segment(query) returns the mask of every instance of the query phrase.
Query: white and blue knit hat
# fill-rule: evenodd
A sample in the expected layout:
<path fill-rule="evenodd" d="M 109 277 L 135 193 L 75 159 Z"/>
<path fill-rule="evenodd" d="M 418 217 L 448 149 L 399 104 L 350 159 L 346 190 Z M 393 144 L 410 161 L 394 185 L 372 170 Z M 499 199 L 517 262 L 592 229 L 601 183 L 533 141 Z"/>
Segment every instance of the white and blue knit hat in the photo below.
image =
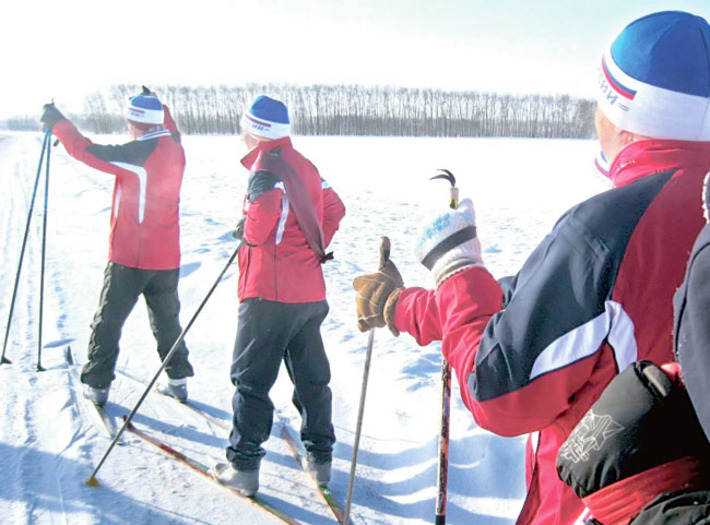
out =
<path fill-rule="evenodd" d="M 680 11 L 665 11 L 648 15 L 631 23 L 619 34 L 603 57 L 600 74 L 598 100 L 599 108 L 612 123 L 627 131 L 652 138 L 691 141 L 710 141 L 710 26 L 704 18 Z"/>
<path fill-rule="evenodd" d="M 140 94 L 130 98 L 125 110 L 125 117 L 130 121 L 142 125 L 162 125 L 164 122 L 164 112 L 162 103 L 157 97 L 153 95 Z"/>
<path fill-rule="evenodd" d="M 254 101 L 248 111 L 244 113 L 241 122 L 242 130 L 250 134 L 272 140 L 285 137 L 290 135 L 290 122 L 287 109 L 284 103 L 267 96 L 259 96 Z"/>

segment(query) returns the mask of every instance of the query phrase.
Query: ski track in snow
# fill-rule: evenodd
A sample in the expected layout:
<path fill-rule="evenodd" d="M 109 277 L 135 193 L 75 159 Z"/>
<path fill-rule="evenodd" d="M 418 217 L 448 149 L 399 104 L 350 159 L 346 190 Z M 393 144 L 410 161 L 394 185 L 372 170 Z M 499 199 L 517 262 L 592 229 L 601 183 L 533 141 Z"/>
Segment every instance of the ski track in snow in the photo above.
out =
<path fill-rule="evenodd" d="M 8 343 L 9 365 L 0 365 L 0 395 L 5 411 L 0 430 L 0 521 L 4 524 L 270 524 L 279 522 L 171 459 L 126 431 L 96 476 L 102 486 L 95 489 L 84 484 L 111 442 L 83 401 L 78 377 L 63 360 L 63 348 L 71 346 L 78 367 L 84 362 L 90 323 L 97 303 L 105 264 L 113 178 L 79 164 L 58 147 L 51 152 L 42 360 L 46 372 L 36 372 L 44 174 L 40 179 Z M 590 173 L 596 145 L 591 141 L 542 141 L 505 139 L 294 138 L 295 146 L 311 159 L 344 200 L 348 212 L 332 245 L 336 259 L 324 266 L 331 311 L 321 330 L 331 362 L 336 442 L 331 490 L 345 505 L 368 335 L 357 331 L 352 278 L 377 270 L 379 238 L 385 234 L 392 240 L 392 257 L 408 285 L 431 286 L 431 277 L 412 254 L 421 220 L 448 203 L 448 184 L 428 179 L 440 168 L 450 169 L 457 177 L 462 196 L 474 198 L 486 264 L 498 278 L 515 271 L 564 210 L 607 186 Z M 420 349 L 406 334 L 396 339 L 385 329 L 376 331 L 368 382 L 351 517 L 361 524 L 421 524 L 433 521 L 436 492 L 438 427 L 440 415 L 440 352 L 437 343 Z M 236 136 L 184 137 L 188 165 L 181 200 L 182 258 L 180 288 L 182 322 L 185 326 L 237 246 L 231 234 L 240 214 L 247 175 L 238 163 L 241 144 Z M 448 508 L 448 522 L 498 525 L 514 521 L 524 494 L 522 455 L 525 438 L 500 438 L 478 428 L 462 404 L 456 379 L 452 380 Z M 192 402 L 229 424 L 233 389 L 228 377 L 237 313 L 235 263 L 228 271 L 185 339 L 197 374 L 189 383 Z M 0 269 L 0 316 L 4 333 L 43 135 L 37 132 L 0 135 L 0 234 L 4 239 Z M 291 385 L 283 372 L 274 388 L 275 423 L 262 466 L 260 494 L 271 503 L 308 525 L 334 522 L 279 436 L 281 422 L 297 430 L 301 420 L 291 404 Z M 206 465 L 223 460 L 229 432 L 158 394 L 149 394 L 133 420 L 137 426 Z M 148 382 L 160 365 L 143 302 L 139 301 L 124 328 L 116 378 L 106 410 L 118 421 L 132 410 L 145 388 L 120 372 Z M 102 143 L 122 142 L 118 136 L 97 138 Z"/>

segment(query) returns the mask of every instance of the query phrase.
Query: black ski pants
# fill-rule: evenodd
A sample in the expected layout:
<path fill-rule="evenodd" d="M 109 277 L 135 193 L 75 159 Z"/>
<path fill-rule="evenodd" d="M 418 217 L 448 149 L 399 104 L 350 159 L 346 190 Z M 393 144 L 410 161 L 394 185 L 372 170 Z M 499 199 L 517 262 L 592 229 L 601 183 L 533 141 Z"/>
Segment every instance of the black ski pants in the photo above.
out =
<path fill-rule="evenodd" d="M 115 377 L 114 372 L 119 350 L 119 341 L 124 323 L 141 295 L 143 295 L 147 306 L 151 328 L 157 343 L 157 349 L 162 361 L 170 350 L 182 331 L 179 321 L 180 304 L 177 289 L 180 270 L 145 270 L 132 268 L 109 262 L 104 273 L 104 280 L 98 307 L 91 325 L 92 330 L 88 351 L 88 361 L 82 369 L 81 379 L 83 383 L 100 388 L 107 388 Z M 168 377 L 177 379 L 195 375 L 188 359 L 188 350 L 183 340 L 165 369 Z"/>
<path fill-rule="evenodd" d="M 319 463 L 331 461 L 335 437 L 332 422 L 332 394 L 328 385 L 331 378 L 330 368 L 320 332 L 320 327 L 329 310 L 327 301 L 293 304 L 254 299 L 245 299 L 239 306 L 238 327 L 231 370 L 231 379 L 236 388 L 233 400 L 233 427 L 226 453 L 227 458 L 238 470 L 252 470 L 257 468 L 265 452 L 261 446 L 270 436 L 274 407 L 268 393 L 276 381 L 282 360 L 294 386 L 292 400 L 302 417 L 301 439 L 311 459 Z"/>

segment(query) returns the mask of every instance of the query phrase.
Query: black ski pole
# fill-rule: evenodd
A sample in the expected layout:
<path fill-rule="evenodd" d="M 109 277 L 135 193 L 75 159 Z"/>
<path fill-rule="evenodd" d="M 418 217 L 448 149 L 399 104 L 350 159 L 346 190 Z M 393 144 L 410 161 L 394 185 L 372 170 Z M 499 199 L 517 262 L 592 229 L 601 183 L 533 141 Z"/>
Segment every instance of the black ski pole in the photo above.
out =
<path fill-rule="evenodd" d="M 33 213 L 35 200 L 43 162 L 46 150 L 51 139 L 51 130 L 47 129 L 45 134 L 38 167 L 28 213 L 24 235 L 13 291 L 5 334 L 2 353 L 0 357 L 0 365 L 12 362 L 5 357 L 14 308 L 18 287 L 29 230 Z"/>
<path fill-rule="evenodd" d="M 165 368 L 181 343 L 206 303 L 222 279 L 224 275 L 236 257 L 244 242 L 240 242 L 216 280 L 186 326 L 182 331 L 163 360 L 161 365 L 148 385 L 133 409 L 128 416 L 124 418 L 124 423 L 118 431 L 98 464 L 86 482 L 90 486 L 100 486 L 95 476 L 127 427 L 157 380 L 160 374 Z"/>
<path fill-rule="evenodd" d="M 45 189 L 44 198 L 44 213 L 43 218 L 42 241 L 41 261 L 40 284 L 39 315 L 38 342 L 37 371 L 45 371 L 41 364 L 42 350 L 43 307 L 44 297 L 45 262 L 46 260 L 46 235 L 47 225 L 48 203 L 49 182 L 51 149 L 52 150 L 51 137 L 47 138 L 46 161 Z"/>
<path fill-rule="evenodd" d="M 355 478 L 360 437 L 364 412 L 364 405 L 366 393 L 371 357 L 374 340 L 375 329 L 371 328 L 369 332 L 363 376 L 358 414 L 355 436 L 353 446 L 353 450 L 349 480 L 346 503 L 343 520 L 343 524 L 349 524 L 349 519 Z"/>
<path fill-rule="evenodd" d="M 442 357 L 441 370 L 442 392 L 441 402 L 442 408 L 441 413 L 440 432 L 438 442 L 439 453 L 438 464 L 437 494 L 435 520 L 435 525 L 444 525 L 446 522 L 446 515 L 448 484 L 448 465 L 449 443 L 450 409 L 451 375 L 451 369 L 449 364 Z"/>
<path fill-rule="evenodd" d="M 373 346 L 375 329 L 371 328 L 369 332 L 363 376 L 360 399 L 354 442 L 347 496 L 345 509 L 342 524 L 349 525 L 349 519 L 357 462 L 357 458 L 363 418 L 364 414 L 364 408 L 370 365 Z M 390 251 L 390 241 L 388 237 L 382 237 L 380 245 L 380 257 L 379 268 L 383 268 L 389 259 Z"/>
<path fill-rule="evenodd" d="M 446 515 L 448 484 L 448 465 L 449 443 L 450 413 L 451 375 L 451 367 L 442 355 L 441 368 L 441 380 L 442 384 L 440 432 L 438 442 L 439 455 L 438 464 L 437 495 L 435 517 L 435 525 L 444 525 L 446 521 Z M 443 178 L 451 183 L 449 207 L 455 210 L 458 206 L 459 194 L 454 175 L 448 170 L 440 169 L 443 173 L 431 178 L 433 179 Z"/>

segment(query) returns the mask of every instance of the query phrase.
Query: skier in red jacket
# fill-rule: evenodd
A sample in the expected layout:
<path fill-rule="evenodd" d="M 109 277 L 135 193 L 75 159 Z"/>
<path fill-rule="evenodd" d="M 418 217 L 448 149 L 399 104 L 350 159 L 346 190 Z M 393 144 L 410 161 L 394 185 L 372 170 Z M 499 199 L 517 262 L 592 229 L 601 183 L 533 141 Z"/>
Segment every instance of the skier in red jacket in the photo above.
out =
<path fill-rule="evenodd" d="M 180 264 L 179 217 L 179 197 L 185 165 L 185 157 L 178 129 L 169 111 L 154 94 L 144 87 L 142 93 L 130 98 L 126 108 L 128 130 L 133 140 L 123 145 L 97 145 L 83 135 L 53 104 L 46 104 L 40 120 L 61 142 L 71 156 L 96 169 L 115 176 L 109 240 L 109 261 L 105 271 L 99 306 L 93 320 L 87 362 L 82 369 L 81 380 L 87 386 L 83 395 L 98 405 L 106 404 L 116 364 L 122 327 L 140 296 L 145 298 L 151 325 L 161 359 L 165 358 L 182 331 L 179 321 L 180 304 L 177 290 Z M 165 369 L 170 381 L 158 387 L 165 393 L 183 401 L 187 400 L 187 377 L 194 376 L 186 345 L 182 342 Z"/>
<path fill-rule="evenodd" d="M 229 463 L 216 464 L 214 471 L 217 480 L 252 496 L 258 489 L 259 464 L 265 452 L 261 445 L 270 435 L 274 407 L 268 395 L 283 360 L 294 386 L 293 402 L 303 417 L 301 439 L 307 451 L 308 467 L 322 486 L 329 482 L 335 437 L 331 419 L 330 369 L 320 332 L 320 327 L 329 310 L 321 264 L 333 255 L 324 253 L 345 214 L 344 205 L 336 193 L 321 177 L 315 166 L 292 146 L 287 108 L 281 101 L 260 95 L 241 120 L 243 139 L 250 152 L 240 161 L 249 172 L 248 188 L 243 203 L 243 217 L 234 234 L 244 242 L 238 257 L 240 273 L 238 288 L 239 305 L 237 338 L 235 342 L 231 378 L 235 386 L 233 427 L 226 453 Z"/>
<path fill-rule="evenodd" d="M 435 340 L 442 340 L 442 353 L 456 373 L 464 402 L 480 426 L 503 436 L 530 434 L 526 458 L 527 496 L 517 523 L 523 524 L 573 524 L 584 511 L 584 503 L 557 475 L 556 460 L 560 446 L 612 378 L 638 360 L 662 364 L 672 359 L 673 294 L 683 279 L 688 254 L 704 222 L 700 196 L 704 176 L 710 169 L 710 25 L 702 18 L 683 12 L 660 12 L 642 18 L 627 26 L 604 53 L 601 65 L 596 126 L 614 188 L 582 202 L 562 216 L 550 234 L 535 249 L 516 276 L 497 281 L 484 266 L 472 202 L 465 199 L 457 210 L 447 210 L 426 226 L 417 248 L 417 256 L 434 275 L 437 289 L 403 288 L 402 278 L 391 260 L 379 272 L 355 279 L 359 327 L 363 330 L 387 325 L 394 333 L 407 332 L 423 345 Z"/>

